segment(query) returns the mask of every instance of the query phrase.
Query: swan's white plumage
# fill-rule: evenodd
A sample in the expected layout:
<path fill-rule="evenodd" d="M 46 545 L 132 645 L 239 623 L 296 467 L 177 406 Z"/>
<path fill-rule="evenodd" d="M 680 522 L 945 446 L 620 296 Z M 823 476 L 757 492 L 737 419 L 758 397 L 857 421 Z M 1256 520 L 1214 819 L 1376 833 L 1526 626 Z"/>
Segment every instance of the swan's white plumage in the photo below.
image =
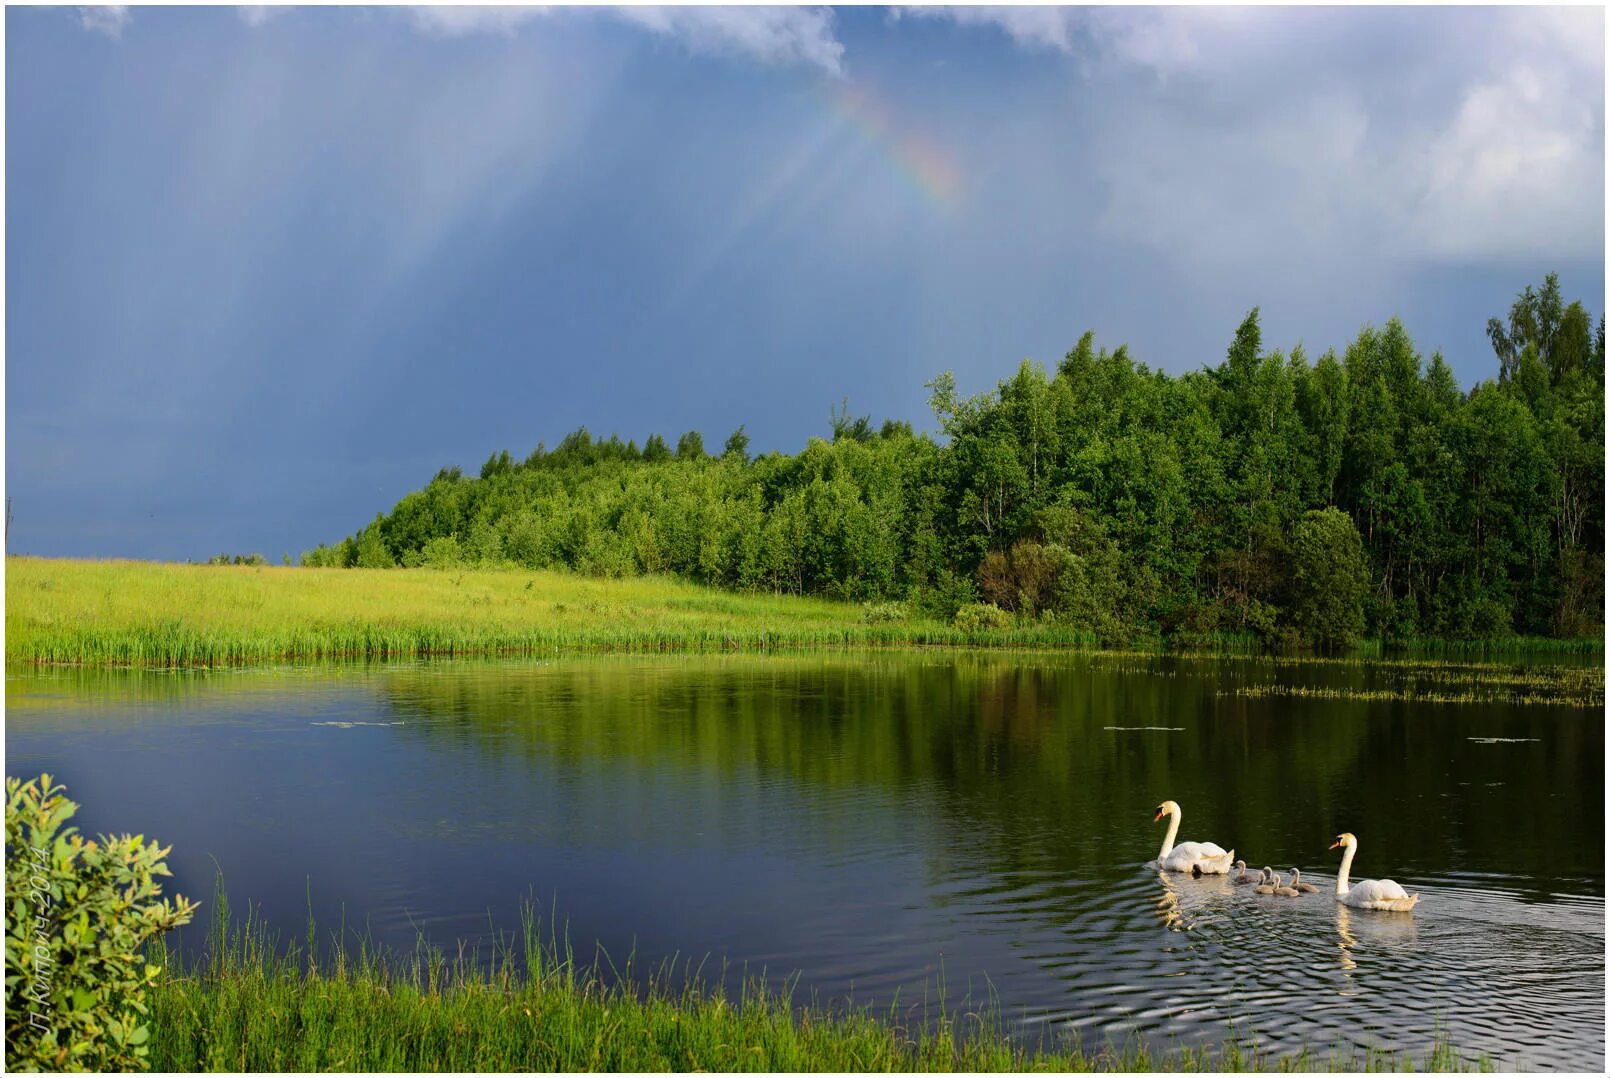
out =
<path fill-rule="evenodd" d="M 1172 818 L 1157 859 L 1152 865 L 1162 870 L 1178 872 L 1193 872 L 1205 875 L 1214 874 L 1227 874 L 1235 863 L 1235 850 L 1226 851 L 1215 843 L 1187 841 L 1176 845 L 1174 841 L 1182 818 L 1182 811 L 1177 803 L 1166 800 L 1158 809 L 1158 816 L 1166 813 Z"/>
<path fill-rule="evenodd" d="M 1357 838 L 1350 833 L 1339 835 L 1335 845 L 1344 846 L 1344 853 L 1337 879 L 1337 901 L 1353 908 L 1401 912 L 1411 911 L 1420 895 L 1410 895 L 1394 880 L 1363 880 L 1350 885 L 1350 868 L 1358 846 Z"/>
<path fill-rule="evenodd" d="M 1355 908 L 1395 911 L 1408 911 L 1418 900 L 1418 895 L 1411 896 L 1392 879 L 1358 881 L 1337 897 L 1338 901 Z"/>
<path fill-rule="evenodd" d="M 1159 866 L 1171 871 L 1190 872 L 1199 865 L 1203 873 L 1228 871 L 1230 864 L 1219 864 L 1233 858 L 1233 853 L 1224 850 L 1215 843 L 1187 841 L 1176 845 L 1167 857 L 1159 858 Z"/>

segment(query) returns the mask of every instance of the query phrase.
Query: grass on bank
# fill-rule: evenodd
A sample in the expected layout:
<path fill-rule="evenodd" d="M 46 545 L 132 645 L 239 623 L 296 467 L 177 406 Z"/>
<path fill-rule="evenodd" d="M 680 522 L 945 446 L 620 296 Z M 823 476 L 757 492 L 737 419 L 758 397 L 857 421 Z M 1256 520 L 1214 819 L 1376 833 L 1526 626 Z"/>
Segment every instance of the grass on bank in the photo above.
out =
<path fill-rule="evenodd" d="M 963 633 L 934 620 L 912 619 L 869 624 L 860 605 L 784 595 L 725 592 L 665 578 L 597 579 L 547 571 L 398 569 L 381 570 L 199 565 L 9 557 L 6 563 L 6 661 L 173 665 L 364 657 L 369 658 L 546 653 L 561 650 L 754 650 L 788 647 L 995 643 L 1051 646 L 1094 643 L 1086 634 L 1051 626 L 999 632 Z"/>
<path fill-rule="evenodd" d="M 1231 1040 L 1211 1048 L 1154 1051 L 1138 1043 L 1086 1050 L 1067 1040 L 1034 1042 L 1012 1037 L 998 1010 L 947 1010 L 942 996 L 874 1011 L 806 1005 L 752 981 L 735 1000 L 704 984 L 697 969 L 666 966 L 646 978 L 596 962 L 584 968 L 528 911 L 518 938 L 502 938 L 487 962 L 421 947 L 411 956 L 384 956 L 362 946 L 350 953 L 338 938 L 313 962 L 315 931 L 309 925 L 307 946 L 278 947 L 261 923 L 250 918 L 230 929 L 227 901 L 219 894 L 209 955 L 191 966 L 166 955 L 167 974 L 149 996 L 152 1018 L 150 1068 L 163 1071 L 832 1071 L 1463 1070 L 1470 1066 L 1442 1039 L 1423 1057 L 1354 1049 L 1278 1056 Z"/>
<path fill-rule="evenodd" d="M 966 632 L 936 620 L 902 616 L 876 621 L 862 605 L 809 597 L 726 592 L 665 578 L 597 579 L 547 571 L 398 569 L 382 570 L 203 565 L 10 557 L 6 559 L 6 662 L 173 666 L 330 659 L 549 653 L 563 650 L 702 651 L 894 646 L 1095 647 L 1094 636 L 1068 627 L 1040 623 L 1006 630 Z M 1524 641 L 1518 648 L 1544 655 L 1602 654 L 1602 641 Z M 1250 640 L 1224 638 L 1212 650 L 1255 651 Z M 1484 646 L 1466 644 L 1460 651 L 1480 658 Z"/>

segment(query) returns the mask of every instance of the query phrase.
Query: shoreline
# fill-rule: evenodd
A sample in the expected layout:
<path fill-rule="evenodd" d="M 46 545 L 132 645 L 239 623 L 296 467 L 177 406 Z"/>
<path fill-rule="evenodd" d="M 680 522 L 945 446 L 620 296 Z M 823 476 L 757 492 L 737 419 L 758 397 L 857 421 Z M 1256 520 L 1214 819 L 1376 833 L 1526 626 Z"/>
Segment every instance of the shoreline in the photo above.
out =
<path fill-rule="evenodd" d="M 1008 1022 L 997 1002 L 947 1004 L 943 984 L 920 1001 L 883 1007 L 796 1002 L 794 988 L 769 989 L 761 982 L 746 983 L 735 999 L 706 980 L 690 960 L 638 975 L 630 956 L 611 978 L 597 955 L 590 966 L 579 965 L 561 925 L 544 926 L 527 906 L 518 933 L 496 935 L 487 961 L 421 944 L 412 955 L 395 955 L 359 944 L 351 951 L 340 934 L 318 957 L 299 940 L 283 946 L 250 911 L 243 923 L 232 921 L 221 889 L 215 897 L 210 953 L 190 966 L 173 950 L 159 955 L 165 972 L 148 997 L 152 1018 L 150 1067 L 159 1071 L 689 1071 L 1239 1071 L 1480 1070 L 1493 1066 L 1486 1055 L 1467 1060 L 1438 1029 L 1430 1046 L 1417 1051 L 1345 1047 L 1272 1051 L 1227 1029 L 1223 1041 L 1192 1047 L 1155 1048 L 1138 1038 L 1089 1049 L 1075 1036 L 1027 1036 L 1022 1022 Z"/>

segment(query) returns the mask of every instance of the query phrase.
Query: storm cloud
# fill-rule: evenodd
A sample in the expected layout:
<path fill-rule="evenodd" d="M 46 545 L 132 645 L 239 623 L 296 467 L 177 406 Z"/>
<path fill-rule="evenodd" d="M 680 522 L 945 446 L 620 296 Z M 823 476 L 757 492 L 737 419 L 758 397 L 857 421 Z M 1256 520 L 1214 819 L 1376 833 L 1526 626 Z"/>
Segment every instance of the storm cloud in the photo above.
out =
<path fill-rule="evenodd" d="M 1604 308 L 1603 11 L 1582 9 L 1153 9 L 468 11 L 8 8 L 7 490 L 16 500 L 11 549 L 46 554 L 200 557 L 220 551 L 296 552 L 348 533 L 448 463 L 474 469 L 495 449 L 525 453 L 579 425 L 636 439 L 697 428 L 715 442 L 743 422 L 758 449 L 794 449 L 825 430 L 833 404 L 929 426 L 922 382 L 950 368 L 966 390 L 986 389 L 1026 356 L 1053 363 L 1085 329 L 1169 371 L 1217 361 L 1245 310 L 1260 304 L 1270 347 L 1344 345 L 1362 324 L 1402 315 L 1425 354 L 1440 348 L 1466 386 L 1494 370 L 1482 327 L 1523 287 L 1558 269 L 1568 296 Z"/>

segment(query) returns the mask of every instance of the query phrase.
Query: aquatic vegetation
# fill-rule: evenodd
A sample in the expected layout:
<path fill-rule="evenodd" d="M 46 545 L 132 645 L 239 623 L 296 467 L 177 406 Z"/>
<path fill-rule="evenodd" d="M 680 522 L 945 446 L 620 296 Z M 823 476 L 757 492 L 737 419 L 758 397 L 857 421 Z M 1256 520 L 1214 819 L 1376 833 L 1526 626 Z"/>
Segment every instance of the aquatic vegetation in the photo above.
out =
<path fill-rule="evenodd" d="M 1260 682 L 1223 691 L 1219 695 L 1253 698 L 1285 697 L 1361 701 L 1396 701 L 1434 703 L 1482 703 L 1549 704 L 1602 709 L 1605 701 L 1603 665 L 1519 665 L 1511 663 L 1420 660 L 1378 660 L 1363 664 L 1320 659 L 1312 663 L 1351 668 L 1364 676 L 1354 685 Z M 1272 658 L 1265 661 L 1277 669 L 1289 669 L 1290 659 Z"/>
<path fill-rule="evenodd" d="M 406 725 L 402 720 L 382 722 L 332 720 L 330 721 L 311 721 L 309 725 L 319 727 L 327 727 L 343 729 L 350 729 L 360 727 L 385 727 Z"/>
<path fill-rule="evenodd" d="M 219 893 L 210 952 L 193 962 L 165 953 L 169 973 L 152 993 L 151 1067 L 171 1071 L 518 1071 L 1141 1071 L 1462 1070 L 1488 1067 L 1485 1059 L 1469 1062 L 1440 1036 L 1424 1057 L 1353 1048 L 1276 1055 L 1228 1034 L 1221 1045 L 1158 1049 L 1138 1041 L 1090 1048 L 1041 1028 L 1038 1037 L 1005 1017 L 993 1000 L 949 1002 L 942 984 L 924 998 L 879 1008 L 798 998 L 795 981 L 775 988 L 751 979 L 734 998 L 706 983 L 703 963 L 667 963 L 646 972 L 600 955 L 583 965 L 556 924 L 545 926 L 528 906 L 518 935 L 496 935 L 489 954 L 459 948 L 454 957 L 420 943 L 412 954 L 389 954 L 337 936 L 325 947 L 315 946 L 316 929 L 308 925 L 308 942 L 281 946 L 259 919 L 230 923 L 227 898 Z"/>

